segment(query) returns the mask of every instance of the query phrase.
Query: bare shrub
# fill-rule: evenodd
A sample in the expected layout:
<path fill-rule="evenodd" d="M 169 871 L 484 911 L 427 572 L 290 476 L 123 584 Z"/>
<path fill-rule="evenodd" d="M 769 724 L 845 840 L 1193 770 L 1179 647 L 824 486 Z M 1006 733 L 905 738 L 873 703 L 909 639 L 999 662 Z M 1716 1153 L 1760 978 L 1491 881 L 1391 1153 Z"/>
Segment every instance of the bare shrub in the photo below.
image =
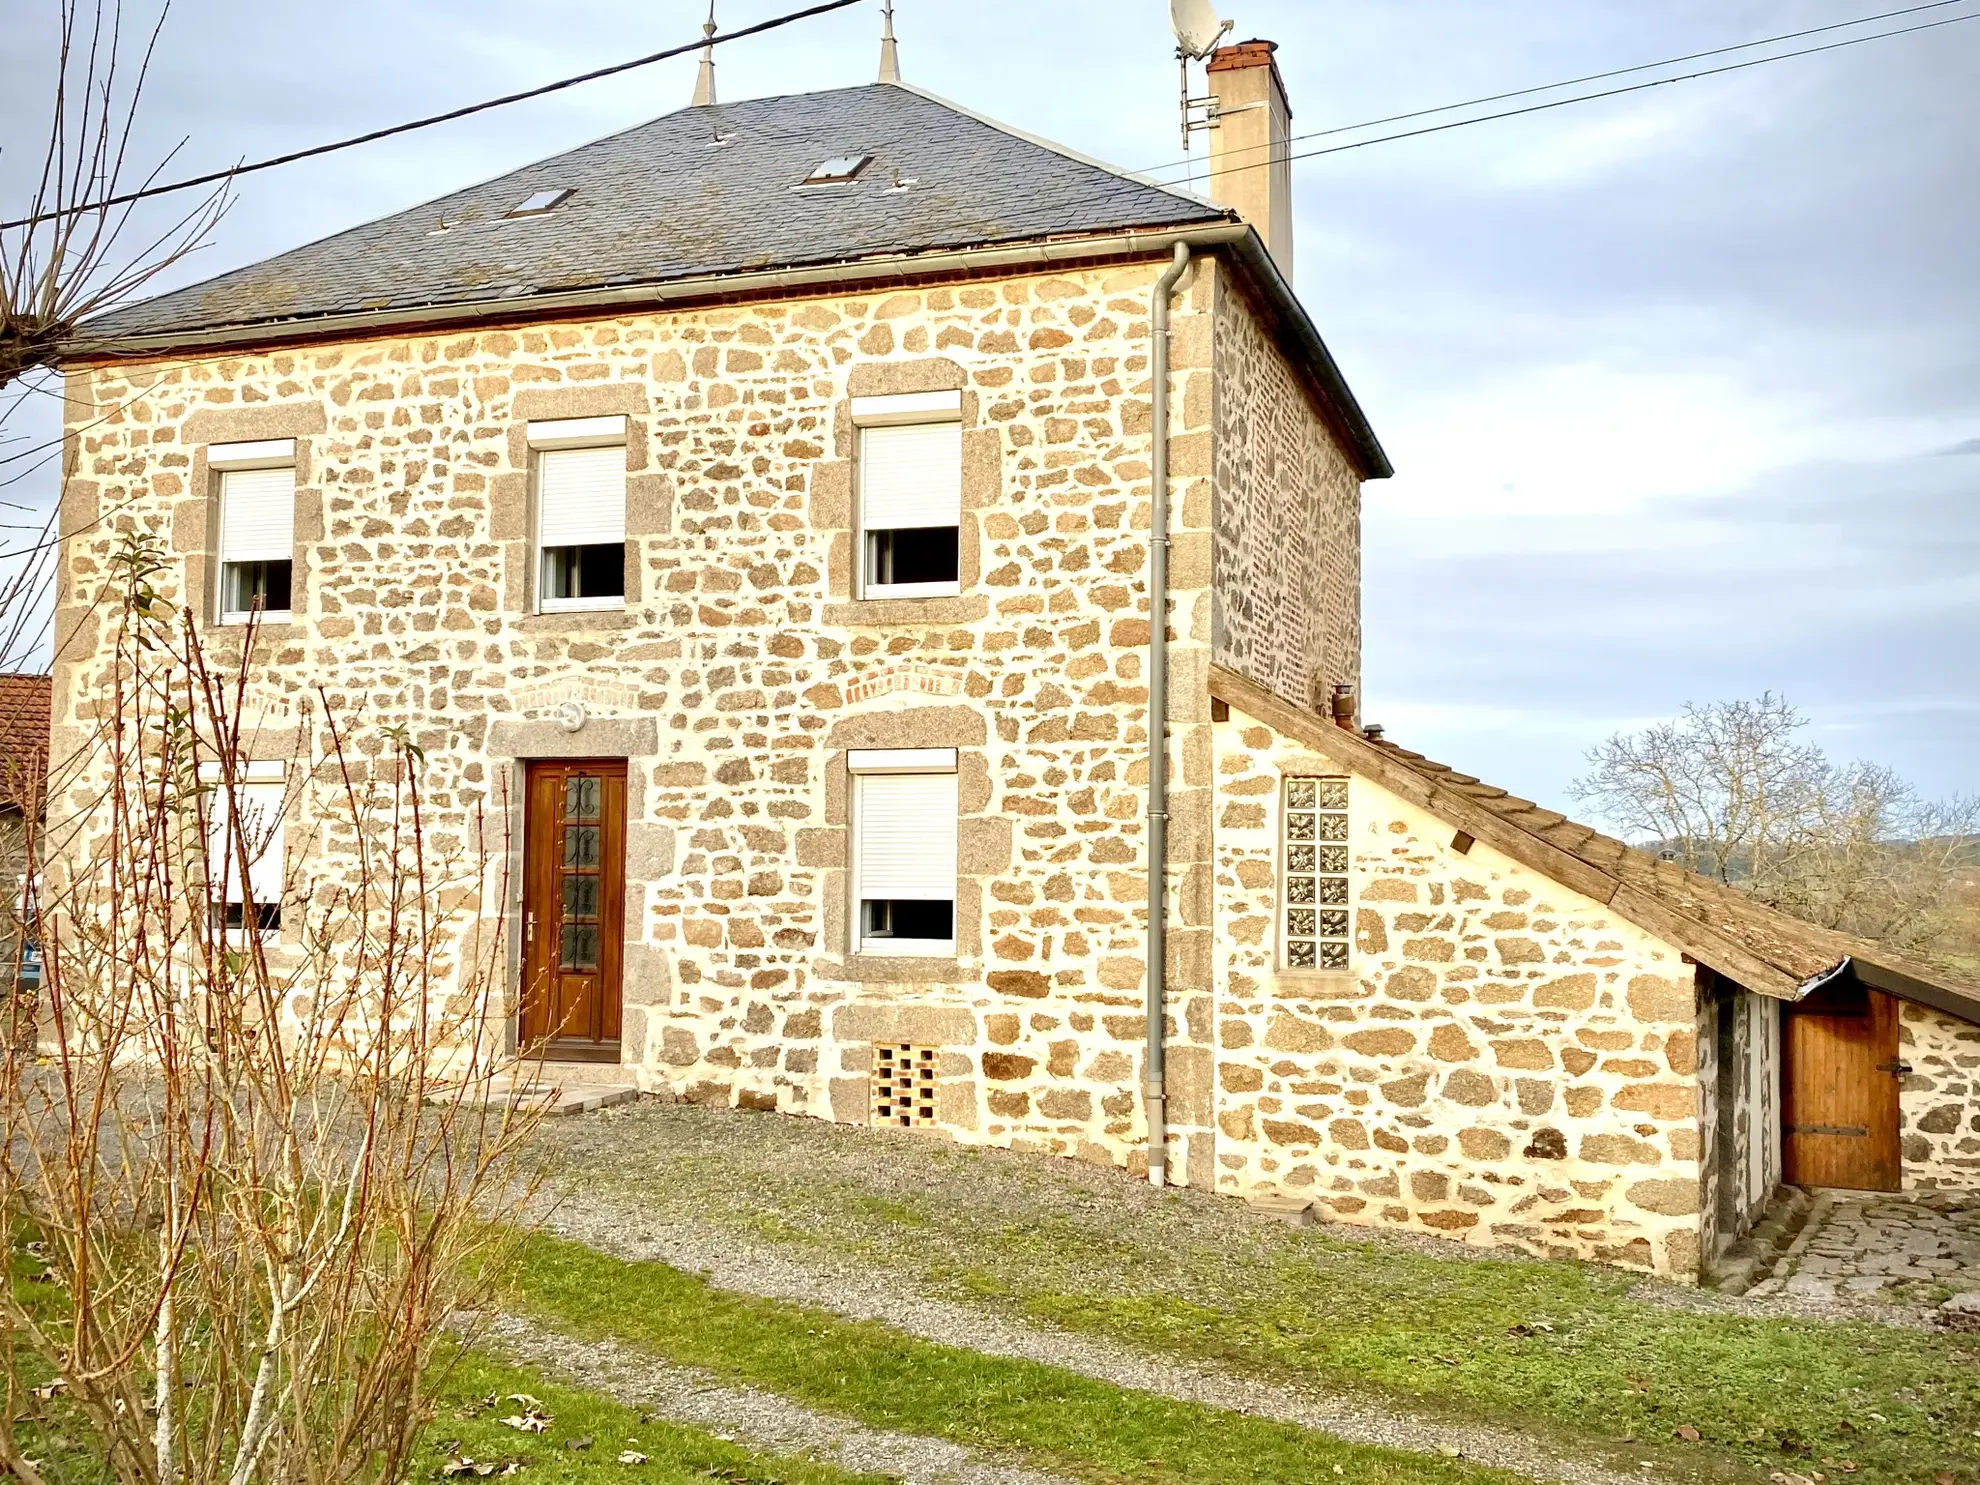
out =
<path fill-rule="evenodd" d="M 115 600 L 91 744 L 57 769 L 37 926 L 46 956 L 36 1055 L 12 1054 L 0 1105 L 8 1156 L 0 1177 L 0 1245 L 21 1281 L 0 1289 L 0 1350 L 8 1393 L 0 1423 L 0 1467 L 29 1482 L 62 1479 L 65 1460 L 88 1460 L 90 1477 L 128 1482 L 395 1481 L 405 1477 L 434 1370 L 463 1340 L 446 1326 L 470 1306 L 531 1183 L 510 1164 L 532 1121 L 502 1089 L 498 960 L 505 892 L 484 848 L 436 854 L 422 814 L 420 753 L 407 736 L 354 735 L 322 706 L 299 721 L 276 799 L 256 779 L 249 660 L 211 661 L 193 624 L 152 587 L 165 559 L 149 538 L 129 536 L 113 561 Z M 304 849 L 318 876 L 256 886 L 277 834 L 333 836 L 352 868 L 338 875 Z"/>

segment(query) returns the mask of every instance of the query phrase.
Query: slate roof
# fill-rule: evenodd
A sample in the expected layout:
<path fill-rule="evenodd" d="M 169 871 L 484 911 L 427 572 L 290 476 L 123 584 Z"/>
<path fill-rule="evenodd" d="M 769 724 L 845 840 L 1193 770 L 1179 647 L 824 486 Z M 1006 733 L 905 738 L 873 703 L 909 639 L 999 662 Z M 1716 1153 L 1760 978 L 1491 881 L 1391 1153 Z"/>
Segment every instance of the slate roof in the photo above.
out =
<path fill-rule="evenodd" d="M 48 766 L 52 697 L 52 678 L 45 674 L 0 673 L 0 809 L 22 809 L 24 797 L 34 799 L 37 809 Z"/>
<path fill-rule="evenodd" d="M 1004 127 L 903 84 L 873 85 L 685 109 L 496 178 L 221 276 L 108 314 L 85 327 L 93 337 L 118 338 L 282 324 L 323 316 L 442 306 L 911 253 L 1234 220 L 1233 214 L 1193 196 L 1138 179 Z M 873 160 L 847 185 L 793 189 L 829 157 L 862 154 Z M 535 190 L 572 188 L 568 202 L 543 216 L 509 219 L 504 215 Z"/>
<path fill-rule="evenodd" d="M 1731 887 L 1639 850 L 1569 818 L 1390 742 L 1373 740 L 1293 705 L 1236 673 L 1217 666 L 1212 672 L 1211 693 L 1355 774 L 1361 775 L 1562 885 L 1591 897 L 1710 968 L 1755 992 L 1792 1002 L 1831 978 L 1853 976 L 1872 987 L 1980 1022 L 1980 981 L 1967 973 L 1894 953 L 1878 943 L 1822 928 L 1771 909 Z"/>

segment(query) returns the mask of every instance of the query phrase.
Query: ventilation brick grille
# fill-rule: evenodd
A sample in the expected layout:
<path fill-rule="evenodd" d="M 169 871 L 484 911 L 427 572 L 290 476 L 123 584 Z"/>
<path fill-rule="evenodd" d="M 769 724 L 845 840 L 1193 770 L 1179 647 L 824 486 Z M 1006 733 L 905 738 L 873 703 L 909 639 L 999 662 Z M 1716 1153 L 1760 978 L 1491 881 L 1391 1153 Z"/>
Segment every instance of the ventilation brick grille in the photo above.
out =
<path fill-rule="evenodd" d="M 894 1044 L 874 1044 L 871 1078 L 874 1123 L 907 1127 L 930 1127 L 936 1125 L 937 1048 Z"/>

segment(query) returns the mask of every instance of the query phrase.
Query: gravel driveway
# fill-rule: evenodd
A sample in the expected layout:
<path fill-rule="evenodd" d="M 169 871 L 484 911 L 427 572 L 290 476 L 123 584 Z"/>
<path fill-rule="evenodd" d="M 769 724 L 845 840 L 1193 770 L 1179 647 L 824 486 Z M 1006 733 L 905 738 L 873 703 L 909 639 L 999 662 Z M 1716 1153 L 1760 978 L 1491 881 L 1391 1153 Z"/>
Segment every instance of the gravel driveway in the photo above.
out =
<path fill-rule="evenodd" d="M 762 1192 L 751 1187 L 778 1171 L 806 1181 L 851 1183 L 872 1194 L 852 1199 L 875 1204 L 858 1225 L 864 1238 L 890 1202 L 939 1195 L 1000 1215 L 1052 1219 L 1075 1213 L 1136 1223 L 1140 1239 L 1162 1248 L 1164 1230 L 1175 1232 L 1174 1252 L 1200 1251 L 1205 1242 L 1265 1249 L 1287 1233 L 1226 1198 L 1191 1191 L 1158 1191 L 1114 1171 L 1002 1151 L 963 1151 L 905 1132 L 841 1129 L 815 1121 L 644 1102 L 546 1126 L 538 1141 L 559 1200 L 542 1217 L 543 1228 L 617 1257 L 656 1262 L 703 1275 L 720 1288 L 822 1307 L 846 1316 L 879 1321 L 925 1340 L 1065 1368 L 1112 1384 L 1310 1428 L 1347 1441 L 1466 1459 L 1564 1485 L 1610 1485 L 1656 1477 L 1647 1470 L 1623 1474 L 1555 1450 L 1527 1433 L 1417 1417 L 1368 1398 L 1289 1387 L 1042 1326 L 925 1292 L 901 1271 L 819 1245 L 753 1240 L 738 1231 L 762 1212 Z M 916 1229 L 906 1207 L 902 1243 L 941 1243 L 940 1236 Z"/>

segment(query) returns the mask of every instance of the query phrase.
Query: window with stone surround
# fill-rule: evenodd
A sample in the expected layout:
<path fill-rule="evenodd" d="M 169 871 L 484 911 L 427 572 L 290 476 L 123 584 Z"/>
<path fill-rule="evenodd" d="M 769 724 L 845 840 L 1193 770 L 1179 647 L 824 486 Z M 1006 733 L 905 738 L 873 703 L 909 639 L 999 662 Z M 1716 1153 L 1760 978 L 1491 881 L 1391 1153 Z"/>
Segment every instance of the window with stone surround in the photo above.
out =
<path fill-rule="evenodd" d="M 932 1047 L 877 1043 L 873 1047 L 873 1059 L 870 1075 L 873 1123 L 909 1127 L 925 1127 L 937 1124 L 937 1049 Z"/>
<path fill-rule="evenodd" d="M 1281 941 L 1284 967 L 1291 969 L 1347 970 L 1350 966 L 1349 846 L 1348 831 L 1349 782 L 1343 777 L 1302 777 L 1283 780 L 1281 864 Z"/>
<path fill-rule="evenodd" d="M 528 424 L 528 441 L 536 463 L 538 574 L 536 610 L 546 613 L 623 609 L 626 596 L 626 419 L 616 416 L 537 421 Z"/>
<path fill-rule="evenodd" d="M 962 494 L 962 408 L 960 392 L 937 391 L 852 398 L 851 414 L 857 435 L 859 597 L 872 599 L 955 596 L 961 592 L 960 541 Z"/>
<path fill-rule="evenodd" d="M 854 952 L 862 954 L 948 957 L 955 955 L 959 796 L 956 749 L 853 749 L 847 756 L 853 780 L 853 854 Z"/>
<path fill-rule="evenodd" d="M 218 620 L 224 624 L 247 623 L 251 618 L 287 622 L 292 611 L 296 486 L 296 456 L 293 438 L 214 444 L 207 447 L 207 465 L 219 478 Z"/>
<path fill-rule="evenodd" d="M 285 767 L 281 762 L 240 763 L 231 788 L 223 781 L 218 764 L 201 764 L 200 779 L 206 829 L 206 875 L 210 905 L 216 919 L 234 939 L 251 930 L 265 936 L 280 930 L 285 876 L 285 854 L 282 825 L 286 801 Z"/>

